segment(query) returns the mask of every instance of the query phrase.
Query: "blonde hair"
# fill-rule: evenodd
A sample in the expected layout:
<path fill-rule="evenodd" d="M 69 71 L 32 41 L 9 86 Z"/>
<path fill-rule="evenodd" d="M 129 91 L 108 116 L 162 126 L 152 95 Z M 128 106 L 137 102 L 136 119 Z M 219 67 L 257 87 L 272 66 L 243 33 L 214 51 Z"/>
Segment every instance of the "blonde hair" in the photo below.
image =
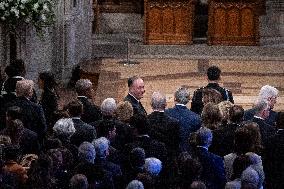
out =
<path fill-rule="evenodd" d="M 32 80 L 28 80 L 24 79 L 24 80 L 17 81 L 16 86 L 16 92 L 17 96 L 22 97 L 22 96 L 25 97 L 31 97 L 33 90 L 34 86 L 34 82 Z"/>
<path fill-rule="evenodd" d="M 125 101 L 118 103 L 117 108 L 115 112 L 116 117 L 121 121 L 126 122 L 128 122 L 133 115 L 133 108 L 130 102 L 126 101 Z"/>

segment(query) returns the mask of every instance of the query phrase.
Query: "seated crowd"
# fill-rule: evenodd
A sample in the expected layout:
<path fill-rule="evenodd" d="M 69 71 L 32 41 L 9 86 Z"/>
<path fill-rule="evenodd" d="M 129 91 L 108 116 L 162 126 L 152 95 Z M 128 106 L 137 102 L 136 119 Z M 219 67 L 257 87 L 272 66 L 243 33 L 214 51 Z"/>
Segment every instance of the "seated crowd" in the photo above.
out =
<path fill-rule="evenodd" d="M 207 74 L 209 82 L 207 86 L 197 89 L 191 98 L 188 85 L 180 86 L 174 93 L 175 107 L 167 108 L 166 96 L 159 92 L 153 92 L 151 100 L 152 113 L 148 115 L 140 101 L 145 92 L 143 79 L 135 75 L 128 79 L 129 92 L 127 96 L 118 103 L 112 98 L 106 98 L 99 107 L 92 102 L 93 85 L 89 79 L 79 79 L 72 84 L 78 96 L 59 110 L 57 84 L 53 75 L 47 71 L 39 74 L 38 84 L 42 95 L 37 99 L 33 80 L 24 79 L 25 73 L 24 62 L 17 60 L 9 65 L 5 70 L 7 77 L 2 86 L 0 116 L 0 188 L 25 189 L 47 189 L 51 188 L 66 189 L 196 189 L 284 189 L 284 131 L 284 113 L 272 111 L 278 95 L 278 90 L 272 86 L 266 85 L 261 88 L 258 98 L 252 109 L 244 111 L 242 107 L 234 104 L 232 92 L 218 85 L 221 72 L 219 68 L 215 66 L 209 67 Z M 191 109 L 187 106 L 191 99 Z"/>

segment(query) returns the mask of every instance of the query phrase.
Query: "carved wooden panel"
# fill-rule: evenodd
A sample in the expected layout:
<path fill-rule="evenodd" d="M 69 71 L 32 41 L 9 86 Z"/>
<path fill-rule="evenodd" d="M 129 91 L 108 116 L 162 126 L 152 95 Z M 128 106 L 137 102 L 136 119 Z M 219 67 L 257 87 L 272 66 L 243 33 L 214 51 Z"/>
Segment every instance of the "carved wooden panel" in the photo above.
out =
<path fill-rule="evenodd" d="M 194 5 L 192 0 L 168 1 L 151 1 L 145 0 L 144 6 L 145 8 L 145 23 L 144 40 L 145 44 L 192 44 L 193 27 Z"/>
<path fill-rule="evenodd" d="M 257 4 L 252 1 L 248 2 L 243 1 L 239 2 L 223 2 L 211 0 L 209 4 L 208 42 L 209 45 L 214 45 L 218 44 L 225 45 L 259 45 L 259 16 L 256 10 Z"/>

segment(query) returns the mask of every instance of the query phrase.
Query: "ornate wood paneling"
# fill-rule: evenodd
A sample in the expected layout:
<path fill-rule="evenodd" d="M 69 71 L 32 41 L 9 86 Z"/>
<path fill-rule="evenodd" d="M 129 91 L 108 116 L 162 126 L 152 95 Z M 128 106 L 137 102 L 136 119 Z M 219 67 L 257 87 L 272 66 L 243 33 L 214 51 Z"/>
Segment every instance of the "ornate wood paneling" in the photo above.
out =
<path fill-rule="evenodd" d="M 252 1 L 247 2 L 243 1 L 238 2 L 218 1 L 210 0 L 209 5 L 208 42 L 209 45 L 214 45 L 218 44 L 225 45 L 258 45 L 259 41 L 259 16 L 256 10 L 257 4 Z"/>
<path fill-rule="evenodd" d="M 144 6 L 145 8 L 145 29 L 144 38 L 146 44 L 192 44 L 192 36 L 193 32 L 192 31 L 193 27 L 194 5 L 192 0 L 170 1 L 153 1 L 145 0 Z"/>

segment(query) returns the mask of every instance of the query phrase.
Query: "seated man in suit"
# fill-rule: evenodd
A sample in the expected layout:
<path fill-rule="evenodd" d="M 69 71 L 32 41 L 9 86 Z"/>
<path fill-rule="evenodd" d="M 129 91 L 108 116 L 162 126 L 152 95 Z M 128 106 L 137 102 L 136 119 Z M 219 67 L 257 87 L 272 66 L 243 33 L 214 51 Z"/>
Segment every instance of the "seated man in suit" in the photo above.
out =
<path fill-rule="evenodd" d="M 129 90 L 128 94 L 124 99 L 124 101 L 127 101 L 131 103 L 133 108 L 134 114 L 141 114 L 145 116 L 147 115 L 147 113 L 144 108 L 140 101 L 142 99 L 145 92 L 143 79 L 137 76 L 133 76 L 128 79 L 128 84 Z"/>
<path fill-rule="evenodd" d="M 274 111 L 273 110 L 275 104 L 276 104 L 279 91 L 276 88 L 269 85 L 266 85 L 261 88 L 261 89 L 258 96 L 257 101 L 256 103 L 263 100 L 268 102 L 269 107 L 270 107 L 269 111 L 269 115 L 266 119 L 265 117 L 265 122 L 270 125 L 275 126 L 275 124 L 277 117 L 277 113 Z M 245 110 L 244 120 L 251 120 L 255 114 L 256 112 L 255 108 L 253 108 L 246 111 Z"/>
<path fill-rule="evenodd" d="M 226 181 L 224 165 L 223 158 L 212 153 L 208 151 L 209 146 L 210 147 L 213 137 L 211 130 L 207 128 L 203 127 L 196 132 L 196 139 L 197 145 L 196 154 L 203 168 L 202 170 L 201 177 L 200 179 L 206 184 L 207 188 L 214 189 L 219 189 L 224 188 Z"/>
<path fill-rule="evenodd" d="M 196 113 L 199 114 L 201 114 L 202 110 L 204 105 L 202 100 L 203 96 L 203 89 L 208 89 L 206 88 L 214 89 L 220 92 L 222 96 L 222 100 L 226 101 L 227 100 L 233 103 L 234 103 L 233 97 L 231 91 L 230 91 L 227 89 L 219 86 L 219 82 L 221 79 L 221 70 L 216 66 L 210 66 L 207 71 L 208 86 L 202 87 L 196 90 L 193 95 L 191 106 L 191 110 Z"/>
<path fill-rule="evenodd" d="M 78 95 L 78 100 L 80 100 L 83 105 L 83 113 L 81 116 L 82 121 L 83 121 L 86 123 L 90 123 L 99 120 L 102 116 L 99 107 L 98 107 L 92 102 L 93 94 L 93 86 L 91 81 L 87 79 L 81 79 L 76 82 L 75 88 Z"/>
<path fill-rule="evenodd" d="M 168 116 L 172 117 L 178 120 L 180 125 L 180 129 L 179 133 L 181 141 L 180 144 L 180 149 L 181 151 L 185 151 L 189 150 L 188 137 L 189 139 L 190 134 L 196 131 L 200 128 L 201 124 L 201 120 L 199 115 L 193 112 L 189 109 L 186 106 L 190 99 L 190 95 L 188 86 L 181 86 L 175 93 L 174 95 L 175 99 L 175 106 L 172 108 L 166 109 L 165 112 Z"/>

